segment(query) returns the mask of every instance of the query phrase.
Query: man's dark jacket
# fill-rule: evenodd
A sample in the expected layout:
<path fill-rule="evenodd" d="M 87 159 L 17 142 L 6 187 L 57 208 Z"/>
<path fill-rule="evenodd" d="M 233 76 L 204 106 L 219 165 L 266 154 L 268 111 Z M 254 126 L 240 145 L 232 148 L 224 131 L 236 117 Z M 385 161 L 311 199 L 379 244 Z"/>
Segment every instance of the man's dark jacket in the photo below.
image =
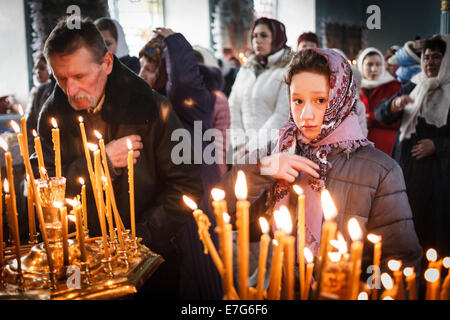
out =
<path fill-rule="evenodd" d="M 137 236 L 142 238 L 147 247 L 164 256 L 173 255 L 177 250 L 177 233 L 186 222 L 193 218 L 192 213 L 182 202 L 182 194 L 188 195 L 198 202 L 201 197 L 202 189 L 200 166 L 180 164 L 176 165 L 172 162 L 171 153 L 176 142 L 171 140 L 172 131 L 182 127 L 181 122 L 166 99 L 151 89 L 146 82 L 125 67 L 114 57 L 113 71 L 108 77 L 105 92 L 105 100 L 100 112 L 99 127 L 104 128 L 103 137 L 106 145 L 111 141 L 129 135 L 136 134 L 142 137 L 143 147 L 135 165 L 135 196 L 136 230 Z M 42 143 L 47 170 L 53 176 L 54 168 L 54 155 L 50 119 L 56 117 L 60 129 L 61 145 L 62 173 L 67 179 L 66 196 L 74 196 L 80 192 L 78 177 L 83 176 L 87 183 L 89 231 L 91 236 L 100 235 L 100 230 L 95 203 L 92 193 L 81 137 L 78 119 L 80 115 L 85 119 L 92 117 L 87 111 L 75 111 L 69 104 L 66 96 L 59 86 L 55 86 L 54 91 L 45 104 L 39 117 L 38 130 Z M 127 168 L 115 169 L 109 165 L 118 209 L 125 227 L 130 229 L 129 191 Z M 87 141 L 97 143 L 98 139 L 93 134 L 96 124 L 90 126 L 86 120 Z M 32 157 L 37 174 L 35 153 Z M 106 127 L 101 125 L 102 120 L 106 123 Z"/>

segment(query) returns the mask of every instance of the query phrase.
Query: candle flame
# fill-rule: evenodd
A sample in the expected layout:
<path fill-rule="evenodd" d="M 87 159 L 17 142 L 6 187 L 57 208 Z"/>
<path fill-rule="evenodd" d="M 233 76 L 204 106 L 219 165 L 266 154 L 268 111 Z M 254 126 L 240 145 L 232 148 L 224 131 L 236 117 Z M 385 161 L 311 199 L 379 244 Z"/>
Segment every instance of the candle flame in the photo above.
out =
<path fill-rule="evenodd" d="M 313 261 L 313 255 L 310 249 L 306 247 L 304 249 L 304 256 L 307 262 L 308 263 L 312 263 Z"/>
<path fill-rule="evenodd" d="M 65 200 L 68 204 L 74 208 L 78 206 L 80 206 L 80 202 L 75 198 L 74 199 L 66 198 Z"/>
<path fill-rule="evenodd" d="M 196 210 L 198 208 L 196 203 L 191 199 L 185 195 L 183 195 L 183 199 L 186 205 L 192 210 Z"/>
<path fill-rule="evenodd" d="M 0 146 L 6 153 L 8 150 L 8 145 L 4 139 L 2 138 L 0 138 Z"/>
<path fill-rule="evenodd" d="M 400 269 L 401 265 L 402 264 L 400 260 L 399 260 L 392 259 L 388 261 L 388 268 L 392 271 L 398 271 Z"/>
<path fill-rule="evenodd" d="M 94 151 L 98 150 L 98 146 L 96 144 L 88 143 L 87 142 L 87 147 L 92 151 Z"/>
<path fill-rule="evenodd" d="M 434 249 L 430 249 L 428 250 L 427 250 L 426 254 L 427 260 L 431 262 L 435 262 L 437 259 L 437 251 Z"/>
<path fill-rule="evenodd" d="M 220 201 L 224 199 L 225 197 L 225 192 L 222 190 L 217 188 L 213 188 L 211 191 L 211 194 L 215 202 L 216 201 Z"/>
<path fill-rule="evenodd" d="M 439 270 L 434 268 L 430 268 L 426 270 L 424 275 L 426 280 L 430 282 L 434 282 L 438 280 L 439 278 Z"/>
<path fill-rule="evenodd" d="M 333 262 L 339 262 L 341 258 L 341 254 L 338 252 L 328 252 L 329 259 Z"/>
<path fill-rule="evenodd" d="M 330 244 L 339 251 L 340 254 L 344 254 L 347 252 L 348 248 L 347 249 L 347 244 L 344 238 L 340 232 L 338 232 L 338 239 L 336 240 L 330 240 Z"/>
<path fill-rule="evenodd" d="M 294 185 L 293 187 L 294 191 L 298 194 L 296 195 L 303 195 L 304 193 L 303 189 L 299 186 L 298 185 Z"/>
<path fill-rule="evenodd" d="M 30 182 L 30 178 L 29 174 L 26 174 L 26 178 L 27 182 Z"/>
<path fill-rule="evenodd" d="M 259 219 L 259 223 L 262 231 L 265 235 L 266 234 L 269 232 L 269 226 L 267 221 L 264 217 L 260 217 Z"/>
<path fill-rule="evenodd" d="M 54 201 L 53 204 L 53 206 L 60 209 L 61 208 L 64 206 L 64 203 L 59 201 Z"/>
<path fill-rule="evenodd" d="M 381 276 L 381 281 L 383 285 L 387 290 L 391 290 L 393 287 L 393 281 L 391 277 L 386 273 L 382 273 Z"/>
<path fill-rule="evenodd" d="M 37 137 L 37 132 L 34 128 L 32 131 L 33 136 L 36 137 Z"/>
<path fill-rule="evenodd" d="M 450 257 L 445 257 L 443 260 L 443 266 L 448 269 L 449 267 L 450 269 Z"/>
<path fill-rule="evenodd" d="M 101 178 L 104 183 L 107 183 L 108 180 L 107 179 L 105 176 L 102 176 Z"/>
<path fill-rule="evenodd" d="M 51 119 L 51 123 L 52 125 L 55 129 L 59 127 L 58 126 L 56 119 L 52 117 Z"/>
<path fill-rule="evenodd" d="M 24 116 L 24 112 L 23 108 L 21 104 L 19 104 L 18 107 L 18 111 L 21 116 Z"/>
<path fill-rule="evenodd" d="M 76 216 L 72 214 L 68 214 L 67 216 L 68 220 L 74 223 L 76 223 Z"/>
<path fill-rule="evenodd" d="M 99 140 L 103 138 L 102 134 L 98 131 L 96 130 L 94 130 L 94 133 L 95 135 Z"/>
<path fill-rule="evenodd" d="M 44 176 L 47 175 L 47 170 L 45 169 L 46 168 L 41 166 L 40 169 L 41 172 Z"/>
<path fill-rule="evenodd" d="M 163 121 L 164 122 L 165 122 L 169 114 L 170 109 L 168 105 L 165 103 L 164 102 L 161 106 L 160 110 L 160 114 L 161 118 Z"/>
<path fill-rule="evenodd" d="M 84 185 L 85 183 L 85 179 L 84 181 L 83 177 L 79 177 L 78 180 L 81 185 Z"/>
<path fill-rule="evenodd" d="M 390 296 L 386 296 L 382 299 L 385 300 L 395 300 Z"/>
<path fill-rule="evenodd" d="M 372 234 L 372 233 L 367 235 L 367 239 L 374 244 L 375 244 L 381 241 L 382 237 L 378 235 Z"/>
<path fill-rule="evenodd" d="M 11 119 L 10 124 L 13 129 L 15 133 L 19 133 L 20 131 L 20 127 L 17 123 L 16 121 L 12 120 Z"/>
<path fill-rule="evenodd" d="M 277 229 L 281 230 L 285 233 L 290 234 L 292 231 L 292 222 L 290 214 L 286 206 L 284 206 L 284 205 L 280 207 L 280 210 L 275 210 L 274 215 L 275 222 Z"/>
<path fill-rule="evenodd" d="M 245 173 L 241 170 L 239 170 L 237 176 L 237 178 L 235 186 L 235 194 L 238 200 L 246 200 L 247 196 L 247 185 Z"/>
<path fill-rule="evenodd" d="M 412 267 L 407 267 L 403 270 L 403 274 L 407 277 L 411 276 L 413 274 L 414 270 Z"/>
<path fill-rule="evenodd" d="M 273 244 L 274 246 L 278 246 L 279 244 L 277 240 L 275 239 L 273 239 Z"/>
<path fill-rule="evenodd" d="M 358 300 L 368 300 L 368 294 L 365 292 L 361 292 L 358 296 Z"/>
<path fill-rule="evenodd" d="M 84 117 L 80 116 L 79 115 L 78 120 L 80 123 L 83 123 L 83 118 Z"/>
<path fill-rule="evenodd" d="M 348 222 L 348 228 L 352 241 L 360 241 L 362 238 L 362 232 L 358 222 L 355 218 L 351 218 Z"/>
<path fill-rule="evenodd" d="M 228 213 L 224 212 L 223 215 L 223 219 L 225 223 L 229 223 L 230 221 L 230 215 Z"/>
<path fill-rule="evenodd" d="M 331 197 L 328 191 L 329 190 L 324 189 L 321 193 L 321 200 L 323 211 L 323 215 L 324 213 L 325 220 L 330 220 L 335 218 L 337 214 L 337 210 Z"/>
<path fill-rule="evenodd" d="M 4 182 L 3 186 L 4 184 L 4 189 L 5 193 L 9 193 L 9 184 L 7 179 L 4 179 Z"/>
<path fill-rule="evenodd" d="M 132 144 L 130 139 L 125 140 L 127 141 L 127 146 L 129 151 L 133 150 Z"/>

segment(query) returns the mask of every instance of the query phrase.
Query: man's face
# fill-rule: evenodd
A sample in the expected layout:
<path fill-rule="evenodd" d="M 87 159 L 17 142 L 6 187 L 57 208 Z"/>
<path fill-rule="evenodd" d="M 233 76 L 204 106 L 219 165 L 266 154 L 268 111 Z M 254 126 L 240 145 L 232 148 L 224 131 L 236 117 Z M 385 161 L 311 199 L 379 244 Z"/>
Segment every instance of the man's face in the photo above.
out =
<path fill-rule="evenodd" d="M 438 77 L 440 66 L 443 58 L 443 54 L 439 51 L 434 51 L 430 49 L 427 48 L 424 54 L 423 59 L 423 66 L 425 74 L 428 78 Z"/>
<path fill-rule="evenodd" d="M 100 64 L 94 60 L 93 53 L 83 46 L 70 55 L 62 55 L 54 54 L 49 57 L 49 63 L 57 82 L 68 98 L 69 103 L 75 111 L 86 110 L 97 105 L 104 93 L 108 75 L 112 72 L 113 62 L 113 55 L 108 51 L 103 58 Z"/>

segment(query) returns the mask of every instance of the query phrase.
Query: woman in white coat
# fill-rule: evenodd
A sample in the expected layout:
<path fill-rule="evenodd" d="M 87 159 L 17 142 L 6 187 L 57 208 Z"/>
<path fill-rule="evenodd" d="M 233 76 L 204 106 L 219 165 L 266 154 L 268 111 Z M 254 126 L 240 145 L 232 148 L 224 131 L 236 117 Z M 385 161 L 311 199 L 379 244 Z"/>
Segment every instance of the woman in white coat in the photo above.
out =
<path fill-rule="evenodd" d="M 287 66 L 292 56 L 292 50 L 286 46 L 286 39 L 285 26 L 279 21 L 263 17 L 256 20 L 251 29 L 251 42 L 254 54 L 250 56 L 246 63 L 241 67 L 234 84 L 229 99 L 231 118 L 230 132 L 234 163 L 243 156 L 256 148 L 265 147 L 270 140 L 272 133 L 276 135 L 278 131 L 289 118 L 289 105 L 286 93 L 287 87 L 283 80 Z"/>

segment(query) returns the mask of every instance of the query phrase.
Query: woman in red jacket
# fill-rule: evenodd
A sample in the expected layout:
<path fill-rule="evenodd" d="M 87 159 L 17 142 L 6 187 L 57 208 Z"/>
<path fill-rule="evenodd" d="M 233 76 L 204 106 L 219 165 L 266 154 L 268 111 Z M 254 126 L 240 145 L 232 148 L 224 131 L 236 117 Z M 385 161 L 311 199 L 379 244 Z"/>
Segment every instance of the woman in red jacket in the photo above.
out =
<path fill-rule="evenodd" d="M 377 105 L 382 101 L 392 96 L 396 93 L 401 90 L 401 84 L 396 80 L 385 70 L 384 63 L 384 59 L 382 54 L 377 48 L 369 47 L 360 53 L 358 60 L 358 67 L 362 75 L 362 80 L 359 94 L 361 101 L 365 103 L 368 120 L 367 126 L 368 128 L 368 139 L 374 143 L 376 147 L 390 156 L 400 122 L 398 122 L 388 125 L 382 123 L 376 120 L 374 111 Z"/>

